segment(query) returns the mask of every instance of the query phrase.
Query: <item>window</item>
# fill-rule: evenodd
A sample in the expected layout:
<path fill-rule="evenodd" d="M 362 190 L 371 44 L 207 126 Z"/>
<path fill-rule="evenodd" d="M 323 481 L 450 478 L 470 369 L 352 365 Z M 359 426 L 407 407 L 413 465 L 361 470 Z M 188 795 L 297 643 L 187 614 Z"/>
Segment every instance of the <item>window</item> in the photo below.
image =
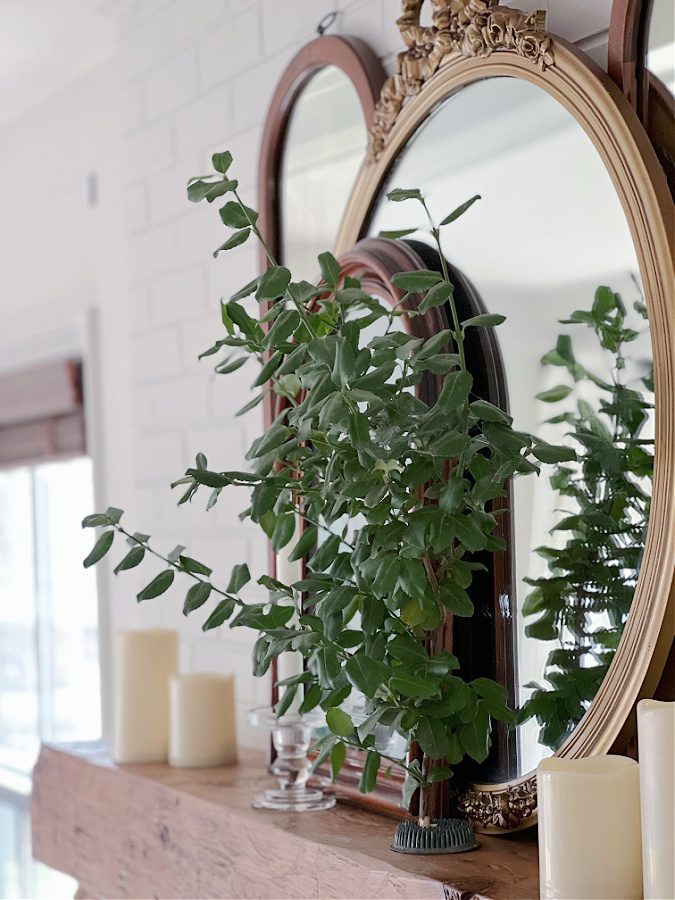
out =
<path fill-rule="evenodd" d="M 41 742 L 95 739 L 100 735 L 100 701 L 95 573 L 82 567 L 81 561 L 89 549 L 89 536 L 81 530 L 80 521 L 93 507 L 92 464 L 87 456 L 79 456 L 71 459 L 0 470 L 0 897 L 72 895 L 72 880 L 31 864 L 27 795 L 30 789 L 29 777 Z"/>

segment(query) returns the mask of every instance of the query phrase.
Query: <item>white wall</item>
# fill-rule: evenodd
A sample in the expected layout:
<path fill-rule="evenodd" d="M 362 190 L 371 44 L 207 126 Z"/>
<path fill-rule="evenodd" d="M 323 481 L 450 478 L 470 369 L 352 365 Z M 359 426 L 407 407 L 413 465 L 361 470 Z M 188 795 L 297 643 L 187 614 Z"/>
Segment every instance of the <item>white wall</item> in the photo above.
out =
<path fill-rule="evenodd" d="M 244 196 L 255 202 L 255 172 L 262 121 L 276 81 L 297 49 L 314 37 L 317 21 L 336 7 L 341 13 L 333 33 L 355 34 L 370 43 L 390 67 L 402 44 L 395 24 L 400 0 L 109 0 L 119 25 L 119 55 L 0 130 L 0 194 L 3 198 L 0 302 L 4 318 L 0 353 L 16 348 L 61 320 L 74 319 L 91 306 L 99 310 L 100 376 L 94 407 L 99 503 L 125 507 L 129 526 L 153 534 L 166 551 L 179 542 L 210 565 L 222 581 L 234 563 L 246 560 L 259 575 L 266 565 L 266 545 L 253 528 L 236 520 L 246 498 L 240 495 L 206 514 L 199 499 L 179 509 L 167 483 L 181 474 L 200 448 L 218 468 L 242 465 L 244 448 L 261 427 L 258 413 L 242 421 L 232 416 L 248 389 L 249 373 L 214 381 L 207 361 L 198 364 L 195 356 L 220 335 L 218 299 L 256 274 L 255 249 L 247 245 L 214 262 L 210 253 L 223 239 L 216 207 L 191 206 L 185 199 L 186 178 L 209 170 L 212 151 L 230 148 Z M 177 586 L 161 598 L 138 605 L 134 593 L 156 571 L 149 565 L 114 579 L 109 570 L 100 578 L 109 619 L 104 651 L 115 628 L 158 625 L 181 628 L 183 668 L 237 672 L 242 743 L 263 742 L 244 723 L 245 708 L 268 699 L 268 685 L 249 676 L 250 636 L 239 631 L 201 632 L 202 610 L 186 620 L 181 616 L 182 594 Z M 586 39 L 608 28 L 610 0 L 549 0 L 549 28 L 572 40 Z M 100 205 L 95 211 L 86 206 L 84 181 L 91 170 L 100 176 Z M 602 59 L 604 35 L 589 38 L 585 45 Z M 528 1 L 521 8 L 547 5 Z"/>

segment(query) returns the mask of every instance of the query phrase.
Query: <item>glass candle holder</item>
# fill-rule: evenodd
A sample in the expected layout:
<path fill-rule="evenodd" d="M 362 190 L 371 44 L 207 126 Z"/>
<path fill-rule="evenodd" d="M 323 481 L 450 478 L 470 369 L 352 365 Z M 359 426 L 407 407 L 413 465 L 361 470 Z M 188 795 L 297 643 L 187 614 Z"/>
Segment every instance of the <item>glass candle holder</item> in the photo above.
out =
<path fill-rule="evenodd" d="M 309 786 L 310 762 L 307 757 L 313 730 L 325 724 L 325 717 L 319 709 L 305 714 L 290 713 L 277 718 L 273 707 L 264 707 L 252 710 L 249 714 L 249 720 L 252 725 L 270 730 L 277 755 L 271 770 L 280 783 L 278 788 L 266 790 L 254 798 L 252 805 L 256 808 L 261 808 L 297 812 L 304 812 L 326 810 L 335 805 L 335 798 Z"/>

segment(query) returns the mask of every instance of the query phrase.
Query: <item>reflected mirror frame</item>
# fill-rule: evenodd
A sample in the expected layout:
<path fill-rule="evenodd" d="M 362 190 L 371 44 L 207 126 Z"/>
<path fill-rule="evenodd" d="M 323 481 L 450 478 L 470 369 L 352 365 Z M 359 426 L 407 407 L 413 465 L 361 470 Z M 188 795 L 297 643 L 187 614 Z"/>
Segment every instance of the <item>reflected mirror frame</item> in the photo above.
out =
<path fill-rule="evenodd" d="M 656 151 L 669 183 L 671 193 L 675 198 L 675 100 L 660 80 L 648 70 L 647 61 L 649 27 L 654 0 L 614 0 L 611 13 L 608 44 L 608 73 L 633 107 L 644 126 Z"/>
<path fill-rule="evenodd" d="M 414 41 L 421 3 L 417 7 L 417 23 L 406 20 L 404 38 L 411 50 L 399 56 L 398 78 L 387 81 L 372 136 L 371 151 L 353 189 L 337 244 L 338 255 L 365 235 L 372 212 L 394 161 L 413 135 L 438 104 L 463 87 L 484 78 L 504 76 L 525 79 L 547 91 L 571 113 L 593 143 L 607 169 L 622 204 L 637 253 L 649 314 L 654 360 L 657 432 L 652 508 L 644 559 L 628 623 L 610 670 L 584 718 L 557 753 L 569 757 L 624 751 L 635 728 L 635 704 L 640 698 L 654 694 L 672 642 L 675 613 L 675 490 L 675 406 L 669 401 L 675 385 L 675 309 L 673 257 L 674 214 L 672 201 L 661 165 L 636 114 L 605 73 L 580 50 L 544 32 L 542 20 L 510 8 L 498 7 L 500 16 L 509 16 L 515 28 L 532 29 L 519 44 L 506 44 L 512 31 L 502 26 L 496 33 L 505 41 L 502 46 L 487 48 L 461 37 L 450 50 L 443 33 L 436 48 L 433 37 L 427 43 L 429 58 L 421 58 Z M 498 784 L 473 784 L 459 794 L 459 806 L 480 832 L 499 833 L 535 825 L 537 809 L 535 772 Z M 412 82 L 406 97 L 406 81 Z"/>

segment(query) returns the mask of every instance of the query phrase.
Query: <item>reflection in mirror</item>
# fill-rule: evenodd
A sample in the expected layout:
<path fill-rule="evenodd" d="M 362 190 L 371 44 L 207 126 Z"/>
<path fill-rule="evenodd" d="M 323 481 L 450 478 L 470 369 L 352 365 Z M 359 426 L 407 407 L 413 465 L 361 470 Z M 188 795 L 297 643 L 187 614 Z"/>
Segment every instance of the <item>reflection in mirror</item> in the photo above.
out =
<path fill-rule="evenodd" d="M 675 95 L 675 16 L 672 0 L 652 0 L 650 9 L 646 51 L 646 64 L 649 71 L 659 79 L 667 88 L 671 95 Z"/>
<path fill-rule="evenodd" d="M 319 253 L 334 246 L 336 235 L 355 176 L 365 154 L 367 134 L 362 108 L 356 89 L 345 73 L 335 66 L 326 66 L 311 78 L 294 105 L 286 137 L 281 172 L 281 211 L 282 257 L 284 264 L 292 270 L 296 279 L 313 280 L 316 275 L 316 259 Z"/>
<path fill-rule="evenodd" d="M 576 464 L 544 465 L 540 476 L 515 480 L 512 486 L 512 526 L 510 583 L 483 608 L 491 621 L 493 648 L 475 644 L 465 650 L 473 659 L 471 675 L 489 674 L 497 660 L 511 657 L 515 683 L 513 702 L 526 710 L 516 732 L 516 754 L 493 754 L 478 780 L 496 782 L 523 775 L 558 747 L 587 709 L 615 651 L 635 587 L 648 512 L 653 439 L 653 406 L 650 339 L 639 283 L 638 265 L 627 221 L 609 175 L 589 138 L 571 114 L 545 91 L 523 80 L 501 77 L 473 83 L 444 101 L 418 130 L 396 162 L 373 213 L 370 233 L 423 226 L 415 205 L 386 203 L 383 194 L 395 187 L 420 186 L 434 215 L 441 215 L 475 193 L 483 195 L 457 229 L 444 229 L 444 254 L 472 285 L 488 310 L 508 317 L 497 333 L 506 377 L 505 394 L 515 427 L 553 443 L 573 446 L 581 460 Z M 500 647 L 496 635 L 510 634 L 511 647 Z M 498 628 L 500 619 L 509 620 L 509 629 Z M 429 240 L 421 229 L 413 239 Z"/>

